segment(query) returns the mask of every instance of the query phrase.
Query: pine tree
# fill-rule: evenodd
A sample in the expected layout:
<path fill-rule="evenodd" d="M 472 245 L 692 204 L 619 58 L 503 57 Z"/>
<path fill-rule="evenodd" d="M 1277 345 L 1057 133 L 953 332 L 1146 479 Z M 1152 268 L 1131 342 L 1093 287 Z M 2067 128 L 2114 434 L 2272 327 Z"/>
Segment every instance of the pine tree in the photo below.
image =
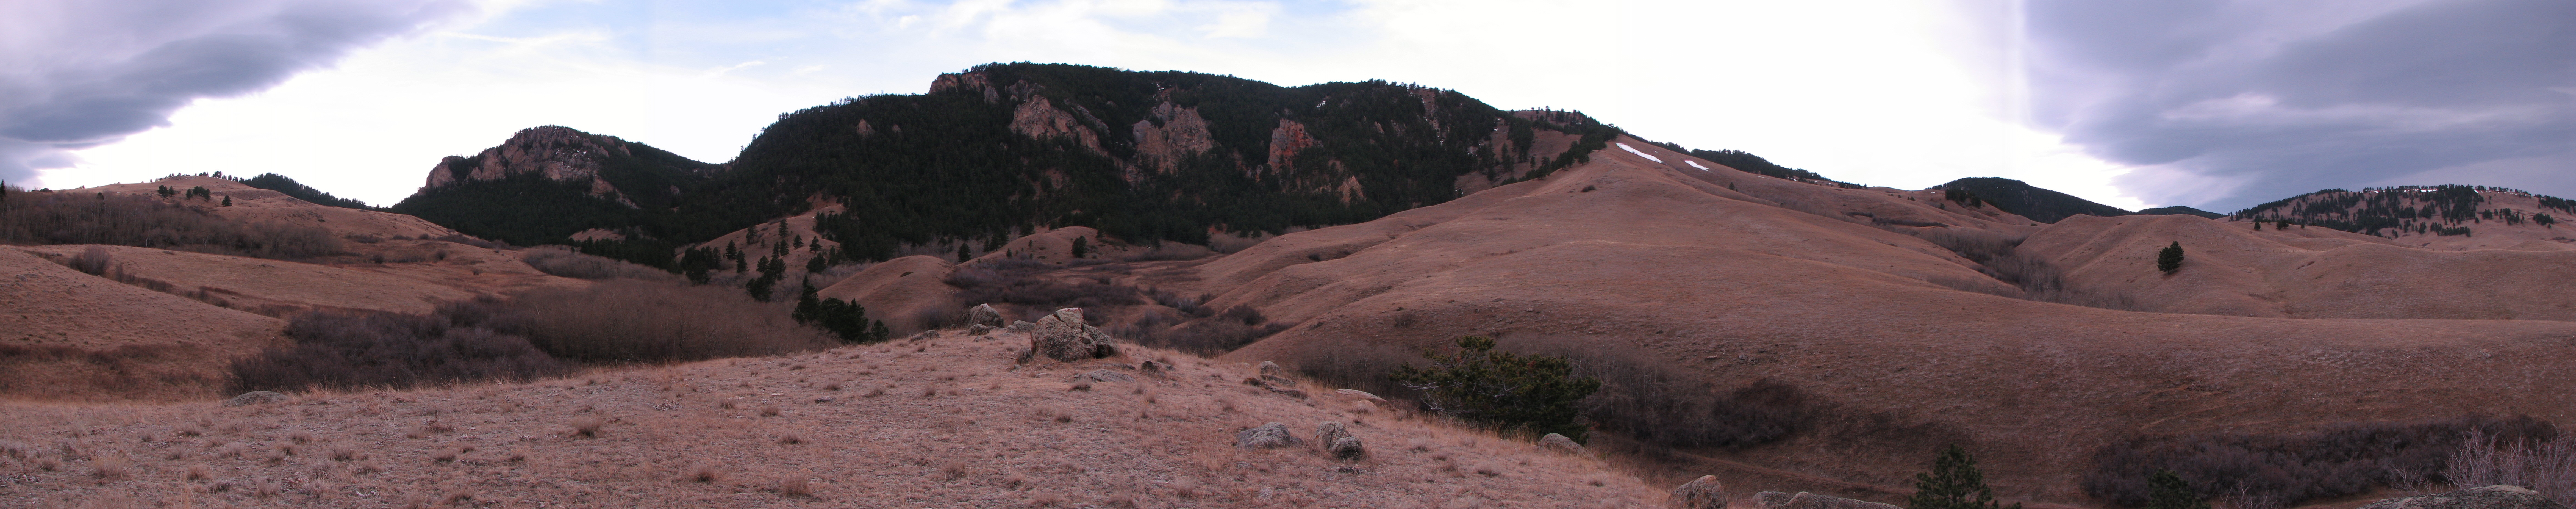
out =
<path fill-rule="evenodd" d="M 2170 470 L 2159 469 L 2149 478 L 2150 494 L 2146 509 L 2210 509 L 2210 504 L 2203 498 L 2192 490 L 2187 482 Z"/>
<path fill-rule="evenodd" d="M 1916 493 L 1908 498 L 1907 509 L 2000 509 L 2004 507 L 1993 499 L 1992 490 L 1984 481 L 1974 459 L 1960 446 L 1951 443 L 1938 453 L 1931 472 L 1916 474 Z M 2021 509 L 2021 503 L 2014 503 L 2010 508 Z"/>
<path fill-rule="evenodd" d="M 1078 237 L 1072 242 L 1071 251 L 1071 256 L 1075 258 L 1083 258 L 1087 255 L 1089 248 L 1087 237 Z"/>
<path fill-rule="evenodd" d="M 962 263 L 970 259 L 971 259 L 971 253 L 968 246 L 962 241 L 957 252 L 959 262 Z"/>
<path fill-rule="evenodd" d="M 2169 274 L 2178 270 L 2184 259 L 2184 252 L 2177 241 L 2161 250 L 2157 256 L 2157 269 L 2165 273 Z"/>
<path fill-rule="evenodd" d="M 228 195 L 223 198 L 222 206 L 227 207 L 233 206 L 232 200 L 231 200 Z"/>
<path fill-rule="evenodd" d="M 1527 429 L 1531 434 L 1559 433 L 1580 442 L 1587 438 L 1589 428 L 1575 403 L 1597 391 L 1602 383 L 1594 378 L 1573 376 L 1570 360 L 1559 356 L 1519 356 L 1511 353 L 1494 351 L 1495 340 L 1479 336 L 1467 336 L 1456 339 L 1460 350 L 1455 356 L 1424 352 L 1432 362 L 1429 369 L 1400 365 L 1390 375 L 1391 380 L 1424 393 L 1435 411 L 1510 428 Z"/>

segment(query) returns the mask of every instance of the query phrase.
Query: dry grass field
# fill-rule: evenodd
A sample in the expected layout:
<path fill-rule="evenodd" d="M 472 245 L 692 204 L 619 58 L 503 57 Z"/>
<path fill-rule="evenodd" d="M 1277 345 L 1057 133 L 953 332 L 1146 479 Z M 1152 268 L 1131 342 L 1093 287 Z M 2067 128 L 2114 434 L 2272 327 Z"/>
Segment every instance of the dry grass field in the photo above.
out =
<path fill-rule="evenodd" d="M 1026 337 L 1007 333 L 978 338 L 952 334 L 788 356 L 607 369 L 521 384 L 476 384 L 424 390 L 316 392 L 258 405 L 0 403 L 0 507 L 1641 507 L 1661 500 L 1660 491 L 1596 458 L 1543 451 L 1527 442 L 1451 426 L 1311 385 L 1303 398 L 1242 383 L 1253 368 L 1132 346 L 1127 355 L 1079 363 L 1017 362 Z M 1317 423 L 1342 421 L 1370 447 L 1366 459 L 1329 460 L 1312 441 Z M 1282 449 L 1237 449 L 1235 432 L 1270 422 L 1285 423 L 1306 444 Z M 1075 377 L 1098 369 L 1131 375 L 1133 382 L 1094 382 Z M 1158 373 L 1135 369 L 1148 359 L 1171 363 Z"/>

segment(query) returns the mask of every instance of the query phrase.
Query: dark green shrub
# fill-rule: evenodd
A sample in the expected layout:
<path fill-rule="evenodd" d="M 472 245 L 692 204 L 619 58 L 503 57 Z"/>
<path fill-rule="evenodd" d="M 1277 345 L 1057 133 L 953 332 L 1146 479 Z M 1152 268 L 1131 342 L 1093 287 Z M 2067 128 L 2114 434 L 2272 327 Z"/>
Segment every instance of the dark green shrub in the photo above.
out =
<path fill-rule="evenodd" d="M 1465 419 L 1496 425 L 1506 429 L 1523 429 L 1533 434 L 1558 433 L 1581 442 L 1588 437 L 1589 425 L 1576 403 L 1600 389 L 1599 379 L 1572 376 L 1572 365 L 1565 357 L 1538 355 L 1524 357 L 1507 352 L 1494 351 L 1494 340 L 1484 336 L 1464 336 L 1455 341 L 1461 351 L 1452 355 L 1424 352 L 1432 362 L 1429 368 L 1398 366 L 1390 376 L 1393 381 L 1425 394 L 1425 404 L 1435 411 Z"/>
<path fill-rule="evenodd" d="M 2211 509 L 2205 498 L 2191 489 L 2189 483 L 2170 470 L 2158 469 L 2149 479 L 2150 494 L 2147 509 Z"/>
<path fill-rule="evenodd" d="M 2183 262 L 2184 252 L 2177 241 L 2159 251 L 2157 258 L 2157 269 L 2168 274 L 2175 272 Z"/>
<path fill-rule="evenodd" d="M 1916 493 L 1908 497 L 1907 505 L 1908 509 L 1999 509 L 2004 507 L 1993 499 L 1992 489 L 1985 483 L 1973 457 L 1963 448 L 1954 443 L 1939 451 L 1931 472 L 1916 474 Z M 2018 509 L 2023 505 L 2016 503 L 2009 506 Z"/>
<path fill-rule="evenodd" d="M 845 343 L 872 343 L 885 341 L 891 338 L 891 330 L 881 321 L 867 318 L 865 308 L 855 302 L 832 298 L 819 298 L 812 286 L 806 286 L 791 316 L 798 322 L 817 327 L 831 333 Z"/>

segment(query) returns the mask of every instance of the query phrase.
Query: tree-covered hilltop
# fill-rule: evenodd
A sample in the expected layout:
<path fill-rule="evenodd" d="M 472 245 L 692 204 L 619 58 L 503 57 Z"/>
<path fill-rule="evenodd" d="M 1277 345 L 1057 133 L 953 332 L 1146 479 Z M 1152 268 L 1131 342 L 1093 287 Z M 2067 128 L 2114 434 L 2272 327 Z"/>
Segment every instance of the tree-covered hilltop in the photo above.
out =
<path fill-rule="evenodd" d="M 373 209 L 360 200 L 341 198 L 300 183 L 286 176 L 275 173 L 264 173 L 254 177 L 233 179 L 250 187 L 275 191 L 300 200 L 320 205 L 367 210 Z"/>
<path fill-rule="evenodd" d="M 553 126 L 523 130 L 502 145 L 471 156 L 450 156 L 432 169 L 431 184 L 387 210 L 417 216 L 467 234 L 522 245 L 567 243 L 571 234 L 591 229 L 629 230 L 675 221 L 678 206 L 695 190 L 716 176 L 721 166 L 697 161 L 640 143 Z"/>
<path fill-rule="evenodd" d="M 2338 188 L 2322 190 L 2243 209 L 2232 215 L 2235 219 L 2308 225 L 2377 236 L 2389 232 L 2446 235 L 2473 235 L 2471 224 L 2495 221 L 2514 226 L 2529 221 L 2546 227 L 2559 220 L 2547 212 L 2553 210 L 2563 214 L 2576 213 L 2576 201 L 2501 187 L 2459 185 L 2370 187 L 2357 192 Z M 2507 207 L 2487 207 L 2490 192 L 2534 197 L 2538 209 L 2529 212 Z"/>
<path fill-rule="evenodd" d="M 1233 77 L 1184 72 L 1137 72 L 1075 64 L 989 64 L 939 78 L 928 94 L 859 96 L 782 115 L 719 172 L 661 171 L 697 164 L 628 142 L 636 154 L 598 162 L 599 171 L 631 204 L 595 192 L 597 185 L 519 174 L 434 185 L 393 208 L 472 234 L 523 244 L 564 243 L 572 233 L 595 228 L 621 231 L 629 238 L 620 246 L 589 245 L 585 250 L 641 253 L 701 241 L 826 203 L 844 203 L 844 211 L 819 217 L 821 235 L 842 245 L 836 256 L 881 260 L 903 244 L 989 243 L 1041 227 L 1089 226 L 1123 240 L 1204 243 L 1210 231 L 1278 231 L 1289 227 L 1354 223 L 1455 198 L 1462 175 L 1500 182 L 1570 165 L 1619 132 L 1615 128 L 1571 112 L 1508 113 L 1453 91 L 1379 81 L 1286 87 Z M 1541 134 L 1577 137 L 1574 151 L 1534 153 Z M 473 157 L 452 157 L 435 172 L 488 167 L 480 158 L 506 153 L 498 148 Z M 643 190 L 674 190 L 666 201 Z"/>
<path fill-rule="evenodd" d="M 2067 194 L 2033 186 L 2019 180 L 1991 177 L 1960 178 L 1939 187 L 1953 193 L 1964 193 L 2004 211 L 2040 222 L 2051 223 L 2076 215 L 2089 215 L 2105 217 L 2129 215 L 2130 211 L 2097 203 Z"/>

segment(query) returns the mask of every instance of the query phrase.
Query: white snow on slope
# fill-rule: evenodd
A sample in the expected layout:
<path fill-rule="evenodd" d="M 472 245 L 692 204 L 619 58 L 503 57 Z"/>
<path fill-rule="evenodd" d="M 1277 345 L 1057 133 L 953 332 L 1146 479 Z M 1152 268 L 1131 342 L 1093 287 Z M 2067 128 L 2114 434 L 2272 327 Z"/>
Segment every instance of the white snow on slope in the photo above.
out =
<path fill-rule="evenodd" d="M 1710 169 L 1700 164 L 1695 161 L 1689 160 L 1684 160 L 1687 164 L 1695 168 L 1699 169 L 1703 171 L 1710 171 Z"/>
<path fill-rule="evenodd" d="M 1638 150 L 1624 143 L 1617 143 L 1618 146 L 1624 150 L 1658 163 L 1662 163 L 1661 159 Z"/>

